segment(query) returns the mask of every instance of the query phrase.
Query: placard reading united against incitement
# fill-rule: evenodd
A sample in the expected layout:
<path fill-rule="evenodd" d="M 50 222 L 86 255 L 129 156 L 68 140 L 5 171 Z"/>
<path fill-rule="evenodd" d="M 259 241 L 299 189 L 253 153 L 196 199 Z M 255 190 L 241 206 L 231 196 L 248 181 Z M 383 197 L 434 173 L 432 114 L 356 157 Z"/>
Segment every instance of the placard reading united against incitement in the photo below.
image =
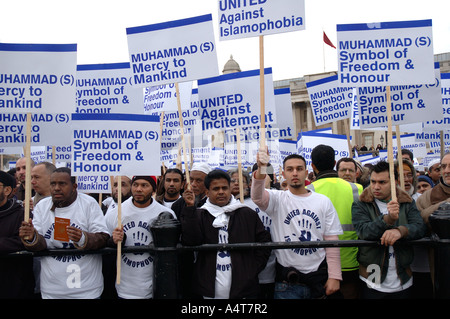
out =
<path fill-rule="evenodd" d="M 379 23 L 346 24 L 337 25 L 337 33 L 338 67 L 339 83 L 343 86 L 380 86 L 406 84 L 425 84 L 434 82 L 434 57 L 432 35 L 432 20 L 419 20 L 415 21 L 383 22 Z"/>

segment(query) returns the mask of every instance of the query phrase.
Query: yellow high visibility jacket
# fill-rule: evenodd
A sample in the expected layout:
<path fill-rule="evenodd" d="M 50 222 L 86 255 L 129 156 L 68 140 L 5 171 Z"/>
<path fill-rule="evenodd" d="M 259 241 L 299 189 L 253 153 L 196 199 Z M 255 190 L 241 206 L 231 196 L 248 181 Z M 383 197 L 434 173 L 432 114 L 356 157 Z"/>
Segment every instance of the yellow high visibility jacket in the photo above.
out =
<path fill-rule="evenodd" d="M 308 189 L 327 196 L 333 204 L 336 210 L 343 230 L 343 234 L 338 236 L 340 240 L 357 240 L 358 238 L 352 224 L 352 207 L 353 201 L 358 199 L 363 189 L 362 185 L 355 183 L 351 183 L 338 177 L 325 177 L 317 180 L 307 186 Z M 341 271 L 347 271 L 359 269 L 359 264 L 357 260 L 358 247 L 340 247 L 341 265 Z"/>

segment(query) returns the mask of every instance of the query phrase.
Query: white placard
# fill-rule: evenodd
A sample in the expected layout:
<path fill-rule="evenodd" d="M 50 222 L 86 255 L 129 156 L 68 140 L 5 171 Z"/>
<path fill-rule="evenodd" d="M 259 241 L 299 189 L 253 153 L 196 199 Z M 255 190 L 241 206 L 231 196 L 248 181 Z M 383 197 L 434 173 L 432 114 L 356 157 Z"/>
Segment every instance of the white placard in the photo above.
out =
<path fill-rule="evenodd" d="M 33 113 L 31 116 L 31 145 L 39 146 L 48 145 L 67 145 L 69 142 L 71 137 L 70 132 L 67 128 L 70 123 L 70 115 L 68 114 Z M 0 113 L 0 146 L 25 146 L 26 140 L 27 114 L 22 113 Z"/>
<path fill-rule="evenodd" d="M 246 1 L 218 0 L 219 40 L 226 40 L 266 35 L 285 32 L 296 31 L 305 29 L 305 7 L 304 0 L 256 0 Z"/>
<path fill-rule="evenodd" d="M 353 87 L 340 87 L 338 81 L 338 75 L 328 77 L 306 83 L 308 94 L 310 98 L 312 113 L 316 126 L 322 125 L 349 118 L 351 115 L 351 109 L 353 101 Z"/>
<path fill-rule="evenodd" d="M 399 85 L 390 87 L 392 122 L 393 125 L 399 125 L 413 123 L 418 123 L 431 120 L 442 120 L 443 117 L 440 91 L 441 93 L 439 63 L 435 63 L 435 81 L 426 85 Z M 357 96 L 358 102 L 360 127 L 363 129 L 384 126 L 388 124 L 386 105 L 386 87 L 376 86 L 370 87 L 361 87 L 357 88 Z"/>
<path fill-rule="evenodd" d="M 423 131 L 449 130 L 450 125 L 450 73 L 441 73 L 441 87 L 442 107 L 443 119 L 441 120 L 424 121 L 423 126 Z"/>
<path fill-rule="evenodd" d="M 261 112 L 260 103 L 260 87 L 259 70 L 247 71 L 227 74 L 212 78 L 198 80 L 198 92 L 201 118 L 203 131 L 212 130 L 232 129 L 238 127 L 252 127 L 260 124 L 260 116 Z M 276 119 L 275 102 L 272 75 L 272 69 L 267 67 L 264 71 L 265 91 L 265 116 L 266 124 L 276 124 Z"/>
<path fill-rule="evenodd" d="M 211 13 L 202 16 L 131 28 L 126 28 L 132 73 L 132 83 L 139 87 L 146 87 L 195 80 L 219 75 Z"/>
<path fill-rule="evenodd" d="M 19 113 L 59 113 L 63 112 L 70 113 L 74 110 L 75 82 L 76 76 L 77 44 L 14 44 L 0 43 L 0 113 L 8 112 Z"/>
<path fill-rule="evenodd" d="M 160 147 L 159 116 L 128 114 L 74 114 L 72 117 L 72 159 L 71 164 L 73 176 L 100 175 L 116 176 L 121 175 L 160 175 Z"/>
<path fill-rule="evenodd" d="M 77 65 L 77 71 L 76 106 L 75 113 L 118 113 L 143 114 L 143 107 L 142 102 L 143 96 L 143 92 L 141 88 L 133 88 L 131 81 L 131 74 L 130 63 L 95 64 Z"/>
<path fill-rule="evenodd" d="M 311 155 L 312 151 L 317 145 L 322 144 L 331 146 L 335 152 L 335 161 L 337 162 L 340 158 L 345 157 L 352 157 L 349 152 L 347 138 L 345 135 L 329 134 L 325 133 L 311 132 L 302 132 L 299 136 L 297 143 L 297 149 L 299 154 L 303 155 L 306 161 L 307 167 L 309 171 L 312 171 L 311 160 Z"/>
<path fill-rule="evenodd" d="M 428 84 L 434 82 L 434 58 L 432 34 L 432 20 L 417 20 L 415 21 L 403 21 L 372 23 L 350 24 L 337 25 L 338 75 L 340 84 L 344 86 L 380 86 L 410 84 Z"/>
<path fill-rule="evenodd" d="M 163 85 L 148 87 L 143 89 L 144 99 L 144 113 L 152 115 L 158 115 L 162 112 L 178 112 L 178 104 L 176 92 L 176 84 L 167 84 Z M 179 84 L 180 106 L 182 110 L 188 109 L 190 108 L 192 88 L 192 82 L 184 82 Z"/>

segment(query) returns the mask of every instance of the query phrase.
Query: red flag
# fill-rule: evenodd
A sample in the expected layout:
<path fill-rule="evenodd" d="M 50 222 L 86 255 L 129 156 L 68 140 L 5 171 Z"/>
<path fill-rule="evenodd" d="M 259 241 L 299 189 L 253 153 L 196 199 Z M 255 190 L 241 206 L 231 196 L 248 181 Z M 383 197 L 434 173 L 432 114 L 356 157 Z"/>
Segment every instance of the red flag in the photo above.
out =
<path fill-rule="evenodd" d="M 327 36 L 323 30 L 323 41 L 330 46 L 336 49 L 336 48 Z"/>

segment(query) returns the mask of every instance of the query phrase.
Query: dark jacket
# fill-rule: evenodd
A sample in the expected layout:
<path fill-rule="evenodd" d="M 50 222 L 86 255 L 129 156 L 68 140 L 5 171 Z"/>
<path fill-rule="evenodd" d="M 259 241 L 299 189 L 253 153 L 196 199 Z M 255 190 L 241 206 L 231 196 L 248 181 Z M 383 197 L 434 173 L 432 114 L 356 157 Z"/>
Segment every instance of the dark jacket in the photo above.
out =
<path fill-rule="evenodd" d="M 6 254 L 25 250 L 19 235 L 19 228 L 24 217 L 24 211 L 21 202 L 11 199 L 0 209 L 0 298 L 16 299 L 21 298 L 29 298 L 33 297 L 35 282 L 33 271 L 33 256 L 5 257 Z"/>
<path fill-rule="evenodd" d="M 403 190 L 397 187 L 397 200 L 400 206 L 399 218 L 393 226 L 389 225 L 384 221 L 383 216 L 379 210 L 370 188 L 366 188 L 360 196 L 359 201 L 354 202 L 352 208 L 352 221 L 359 238 L 363 240 L 375 241 L 380 239 L 386 230 L 395 228 L 399 230 L 402 236 L 401 241 L 402 239 L 413 240 L 423 238 L 426 232 L 426 226 L 417 208 L 414 200 Z M 359 248 L 358 259 L 360 266 L 360 275 L 366 278 L 368 277 L 367 267 L 372 264 L 376 264 L 380 266 L 381 270 L 381 275 L 380 282 L 383 282 L 387 274 L 389 247 L 378 245 L 376 246 L 363 246 Z M 413 251 L 413 247 L 409 245 L 394 245 L 394 249 L 396 258 L 397 270 L 398 275 L 402 284 L 406 283 L 411 277 L 412 273 L 410 267 L 414 257 Z"/>
<path fill-rule="evenodd" d="M 232 281 L 230 291 L 230 299 L 238 299 L 256 296 L 258 291 L 258 273 L 263 270 L 270 255 L 271 249 L 237 249 L 229 251 L 233 268 L 232 273 Z M 218 244 L 218 237 L 219 229 L 211 226 L 215 218 L 206 210 L 192 207 L 186 207 L 181 211 L 182 239 L 182 245 L 194 246 L 206 244 Z M 247 207 L 241 207 L 229 213 L 230 217 L 228 227 L 228 240 L 230 244 L 241 243 L 246 243 L 271 242 L 270 234 L 264 227 L 259 217 L 255 211 Z M 197 260 L 194 267 L 193 286 L 194 292 L 199 295 L 213 298 L 215 294 L 216 260 L 217 254 L 217 250 L 204 250 L 198 252 Z"/>

